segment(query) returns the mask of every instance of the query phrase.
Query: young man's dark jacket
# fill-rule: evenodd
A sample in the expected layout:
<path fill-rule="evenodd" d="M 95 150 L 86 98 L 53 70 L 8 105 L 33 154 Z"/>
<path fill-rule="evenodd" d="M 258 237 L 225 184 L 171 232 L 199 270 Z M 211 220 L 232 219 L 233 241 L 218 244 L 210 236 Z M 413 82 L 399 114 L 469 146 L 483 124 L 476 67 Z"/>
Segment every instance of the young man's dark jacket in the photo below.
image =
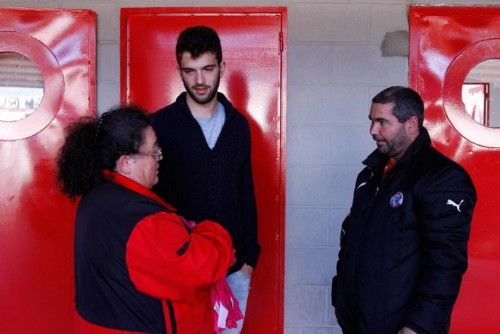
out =
<path fill-rule="evenodd" d="M 383 171 L 388 158 L 376 150 L 363 162 L 366 166 L 357 177 L 351 211 L 342 224 L 341 243 L 336 276 L 333 280 L 332 299 L 338 321 L 345 333 L 392 334 L 406 326 L 419 333 L 444 333 L 448 331 L 451 312 L 460 287 L 462 276 L 467 267 L 467 246 L 473 209 L 476 199 L 475 189 L 468 175 L 463 168 L 431 147 L 431 142 L 427 131 L 424 127 L 418 136 L 395 166 L 383 178 Z"/>
<path fill-rule="evenodd" d="M 257 218 L 255 197 L 254 193 L 250 151 L 251 147 L 249 126 L 247 121 L 233 106 L 222 93 L 218 93 L 217 99 L 224 107 L 226 119 L 218 139 L 213 149 L 209 148 L 200 126 L 191 114 L 186 101 L 186 92 L 178 96 L 174 103 L 160 110 L 152 115 L 152 123 L 157 135 L 159 144 L 163 151 L 163 159 L 160 163 L 159 183 L 152 189 L 175 206 L 180 214 L 189 220 L 199 221 L 203 219 L 210 219 L 221 223 L 231 234 L 236 252 L 237 262 L 230 268 L 230 273 L 238 270 L 245 262 L 252 267 L 256 266 L 260 249 L 257 239 Z"/>

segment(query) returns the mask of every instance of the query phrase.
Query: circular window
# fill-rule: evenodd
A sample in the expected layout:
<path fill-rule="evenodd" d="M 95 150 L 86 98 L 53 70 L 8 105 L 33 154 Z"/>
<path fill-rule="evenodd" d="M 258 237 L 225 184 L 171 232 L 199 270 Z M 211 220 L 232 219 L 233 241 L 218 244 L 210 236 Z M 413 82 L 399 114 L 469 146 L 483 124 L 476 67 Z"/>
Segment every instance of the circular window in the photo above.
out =
<path fill-rule="evenodd" d="M 37 39 L 27 34 L 8 31 L 0 31 L 0 105 L 0 140 L 17 140 L 26 138 L 34 135 L 46 128 L 53 120 L 61 108 L 64 94 L 64 77 L 56 57 L 47 46 Z"/>
<path fill-rule="evenodd" d="M 10 122 L 20 120 L 26 118 L 34 112 L 40 104 L 44 93 L 44 85 L 42 76 L 40 71 L 36 65 L 24 55 L 13 52 L 0 52 L 0 121 Z"/>
<path fill-rule="evenodd" d="M 492 72 L 492 66 L 496 67 L 500 57 L 500 39 L 490 39 L 477 42 L 466 48 L 453 59 L 446 72 L 442 88 L 443 104 L 447 117 L 456 130 L 465 138 L 479 145 L 487 147 L 500 147 L 500 116 L 496 115 L 500 112 L 494 103 L 500 103 L 500 97 L 496 99 L 496 91 L 498 87 L 497 79 L 492 79 L 493 73 L 489 73 L 487 77 L 484 72 Z"/>

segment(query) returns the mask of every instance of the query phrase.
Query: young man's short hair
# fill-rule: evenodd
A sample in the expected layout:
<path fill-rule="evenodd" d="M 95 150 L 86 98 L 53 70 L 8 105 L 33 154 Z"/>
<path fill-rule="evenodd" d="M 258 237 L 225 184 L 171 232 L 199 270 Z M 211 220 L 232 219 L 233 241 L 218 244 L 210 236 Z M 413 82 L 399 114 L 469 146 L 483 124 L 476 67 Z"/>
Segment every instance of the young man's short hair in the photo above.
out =
<path fill-rule="evenodd" d="M 195 59 L 208 52 L 214 53 L 219 64 L 222 62 L 222 50 L 219 37 L 216 31 L 210 27 L 202 26 L 193 26 L 195 27 L 190 27 L 181 32 L 177 39 L 176 50 L 176 56 L 178 64 L 180 63 L 184 52 L 190 52 L 191 57 Z"/>

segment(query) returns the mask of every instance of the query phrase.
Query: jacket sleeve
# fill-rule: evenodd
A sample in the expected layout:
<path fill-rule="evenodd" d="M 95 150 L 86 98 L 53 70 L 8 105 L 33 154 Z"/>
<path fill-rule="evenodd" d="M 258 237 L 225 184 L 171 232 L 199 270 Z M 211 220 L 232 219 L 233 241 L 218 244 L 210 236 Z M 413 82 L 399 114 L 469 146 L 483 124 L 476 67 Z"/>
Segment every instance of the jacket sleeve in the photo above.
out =
<path fill-rule="evenodd" d="M 126 245 L 126 262 L 131 280 L 138 290 L 144 293 L 160 299 L 181 300 L 185 301 L 195 298 L 197 289 L 204 289 L 225 276 L 230 265 L 234 259 L 231 237 L 225 229 L 215 222 L 203 221 L 195 226 L 191 232 L 185 226 L 178 215 L 171 213 L 161 212 L 146 217 L 137 224 L 133 230 Z"/>
<path fill-rule="evenodd" d="M 260 246 L 258 242 L 257 215 L 256 201 L 255 197 L 253 181 L 251 161 L 250 136 L 250 132 L 247 123 L 246 126 L 246 139 L 248 147 L 248 154 L 242 167 L 240 178 L 240 198 L 242 199 L 241 204 L 241 214 L 243 225 L 243 231 L 242 236 L 243 240 L 241 252 L 241 258 L 243 262 L 255 268 L 260 252 Z"/>
<path fill-rule="evenodd" d="M 342 263 L 344 252 L 344 239 L 350 220 L 350 214 L 348 214 L 342 223 L 341 226 L 340 238 L 339 245 L 340 248 L 338 254 L 338 258 L 336 266 L 336 275 L 332 278 L 331 299 L 332 306 L 336 307 L 336 298 L 337 280 L 338 280 L 337 276 L 339 272 L 342 265 Z"/>
<path fill-rule="evenodd" d="M 476 199 L 474 187 L 466 172 L 459 168 L 446 168 L 415 188 L 417 218 L 422 238 L 422 255 L 420 273 L 418 285 L 405 316 L 404 325 L 419 333 L 437 333 L 439 329 L 446 328 L 449 324 L 452 309 L 459 291 L 463 274 L 467 267 L 467 247 L 473 210 Z"/>

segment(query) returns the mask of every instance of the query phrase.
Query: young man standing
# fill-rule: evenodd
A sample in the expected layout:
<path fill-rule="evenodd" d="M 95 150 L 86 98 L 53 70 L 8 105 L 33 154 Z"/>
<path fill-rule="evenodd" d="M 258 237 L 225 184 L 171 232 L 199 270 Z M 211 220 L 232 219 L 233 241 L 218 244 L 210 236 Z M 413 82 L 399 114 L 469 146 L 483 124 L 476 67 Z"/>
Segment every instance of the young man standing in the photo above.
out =
<path fill-rule="evenodd" d="M 423 126 L 424 104 L 418 93 L 408 88 L 395 86 L 385 89 L 373 98 L 369 116 L 371 122 L 370 133 L 378 148 L 363 162 L 366 166 L 357 177 L 353 201 L 350 213 L 342 224 L 341 245 L 337 267 L 337 274 L 333 281 L 332 298 L 338 322 L 344 333 L 373 334 L 448 333 L 452 309 L 458 294 L 463 274 L 467 267 L 467 244 L 476 195 L 473 183 L 463 168 L 434 149 L 427 131 Z"/>
<path fill-rule="evenodd" d="M 215 31 L 209 27 L 197 26 L 182 31 L 178 38 L 176 46 L 176 56 L 180 75 L 186 91 L 177 97 L 175 102 L 152 115 L 152 121 L 164 157 L 160 164 L 159 181 L 154 190 L 176 207 L 181 215 L 190 220 L 199 221 L 207 218 L 220 222 L 231 234 L 236 252 L 236 263 L 231 267 L 227 280 L 240 304 L 241 311 L 245 312 L 251 275 L 257 263 L 260 249 L 257 239 L 257 217 L 252 175 L 250 148 L 250 130 L 246 120 L 218 90 L 221 76 L 224 72 L 225 64 L 222 60 L 222 51 L 219 37 Z M 225 333 L 239 333 L 243 321 L 239 321 L 237 330 L 225 330 Z"/>

